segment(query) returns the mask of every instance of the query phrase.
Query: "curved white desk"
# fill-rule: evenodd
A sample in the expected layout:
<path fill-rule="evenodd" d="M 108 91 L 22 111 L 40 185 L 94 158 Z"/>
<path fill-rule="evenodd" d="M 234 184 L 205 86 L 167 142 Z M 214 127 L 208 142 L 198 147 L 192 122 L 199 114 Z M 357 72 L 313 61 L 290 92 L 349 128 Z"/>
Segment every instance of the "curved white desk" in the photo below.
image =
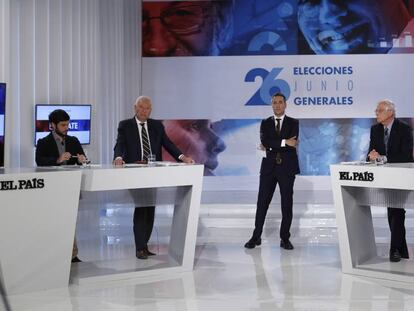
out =
<path fill-rule="evenodd" d="M 81 176 L 81 170 L 64 170 L 54 171 L 31 168 L 33 169 L 0 169 L 0 235 L 1 239 L 0 248 L 0 261 L 2 278 L 8 294 L 12 294 L 49 289 L 67 286 L 69 281 L 70 263 L 77 216 L 80 188 Z"/>
<path fill-rule="evenodd" d="M 412 258 L 395 263 L 389 261 L 388 257 L 378 257 L 371 212 L 371 206 L 402 208 L 414 208 L 414 163 L 402 163 L 400 164 L 387 164 L 382 166 L 368 165 L 330 165 L 332 185 L 337 222 L 339 243 L 343 273 L 414 283 L 414 262 Z"/>
<path fill-rule="evenodd" d="M 124 279 L 189 271 L 193 270 L 193 265 L 196 242 L 203 173 L 203 165 L 191 165 L 163 162 L 156 166 L 136 165 L 131 165 L 124 167 L 115 167 L 111 165 L 87 168 L 82 169 L 82 195 L 85 200 L 95 199 L 95 203 L 108 195 L 108 191 L 128 189 L 126 195 L 132 196 L 135 206 L 144 206 L 166 204 L 174 204 L 174 211 L 168 252 L 166 256 L 152 256 L 147 260 L 139 260 L 135 257 L 124 259 L 90 262 L 85 262 L 72 266 L 71 275 L 71 281 L 78 284 L 90 282 Z"/>
<path fill-rule="evenodd" d="M 162 275 L 192 270 L 195 250 L 203 174 L 203 165 L 187 165 L 171 163 L 160 163 L 155 166 L 138 165 L 116 168 L 111 165 L 104 166 L 96 165 L 82 168 L 74 166 L 70 167 L 46 167 L 34 169 L 0 170 L 0 234 L 1 238 L 0 249 L 0 275 L 3 279 L 7 294 L 11 294 L 42 290 L 68 286 L 70 277 L 72 282 L 80 283 L 133 278 L 154 275 Z M 80 188 L 84 197 L 92 197 L 113 190 L 122 190 L 127 189 L 126 193 L 132 196 L 136 206 L 164 204 L 174 204 L 174 211 L 168 255 L 164 256 L 154 256 L 147 260 L 139 260 L 134 257 L 126 259 L 95 262 L 83 262 L 71 266 L 70 262 L 79 201 Z"/>

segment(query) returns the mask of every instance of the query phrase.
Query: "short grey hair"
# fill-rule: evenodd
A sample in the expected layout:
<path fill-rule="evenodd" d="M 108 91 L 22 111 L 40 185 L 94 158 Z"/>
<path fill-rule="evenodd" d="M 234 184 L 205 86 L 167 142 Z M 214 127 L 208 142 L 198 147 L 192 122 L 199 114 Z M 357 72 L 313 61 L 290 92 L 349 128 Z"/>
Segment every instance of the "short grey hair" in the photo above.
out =
<path fill-rule="evenodd" d="M 391 111 L 392 111 L 394 116 L 395 116 L 396 112 L 395 106 L 394 102 L 388 99 L 384 99 L 382 100 L 377 104 L 384 104 L 386 106 L 386 110 Z"/>
<path fill-rule="evenodd" d="M 134 106 L 138 105 L 140 102 L 145 101 L 152 103 L 151 102 L 151 98 L 149 96 L 141 95 L 142 96 L 138 96 L 135 102 Z"/>

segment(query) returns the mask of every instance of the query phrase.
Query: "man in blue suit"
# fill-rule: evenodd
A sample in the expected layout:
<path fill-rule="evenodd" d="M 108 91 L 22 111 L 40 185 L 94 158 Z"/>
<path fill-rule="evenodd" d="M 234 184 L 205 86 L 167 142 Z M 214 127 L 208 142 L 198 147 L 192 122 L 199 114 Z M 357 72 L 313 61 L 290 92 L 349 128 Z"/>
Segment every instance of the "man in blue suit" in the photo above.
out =
<path fill-rule="evenodd" d="M 299 121 L 285 115 L 285 110 L 287 105 L 285 96 L 281 93 L 277 93 L 272 96 L 272 106 L 274 115 L 262 121 L 260 129 L 260 136 L 262 147 L 266 152 L 266 156 L 262 160 L 260 172 L 260 181 L 255 222 L 255 227 L 252 238 L 245 245 L 246 248 L 253 248 L 261 244 L 261 237 L 268 208 L 271 201 L 277 184 L 279 184 L 281 199 L 281 204 L 282 218 L 280 230 L 280 246 L 285 249 L 290 250 L 294 248 L 290 241 L 290 228 L 292 220 L 293 190 L 295 175 L 300 173 L 296 148 L 299 132 Z"/>
<path fill-rule="evenodd" d="M 389 100 L 383 100 L 379 102 L 375 111 L 378 124 L 371 126 L 368 160 L 375 161 L 380 157 L 386 156 L 388 163 L 396 163 L 413 162 L 413 136 L 411 127 L 407 124 L 399 120 L 395 116 L 395 104 Z M 391 233 L 391 241 L 389 257 L 391 262 L 398 262 L 403 258 L 408 259 L 409 257 L 406 240 L 405 219 L 405 210 L 401 208 L 387 208 L 389 226 Z"/>
<path fill-rule="evenodd" d="M 152 110 L 152 106 L 151 99 L 146 96 L 139 96 L 134 105 L 135 115 L 133 118 L 124 120 L 119 123 L 117 139 L 114 149 L 114 165 L 122 165 L 125 163 L 148 162 L 148 155 L 155 155 L 157 161 L 162 161 L 162 146 L 178 161 L 189 163 L 195 163 L 193 159 L 184 155 L 171 141 L 167 135 L 161 121 L 149 118 Z M 150 256 L 155 254 L 149 251 L 147 244 L 150 238 L 153 229 L 155 206 L 149 206 L 147 207 L 135 208 L 133 220 L 134 226 L 134 233 L 136 249 L 136 257 L 139 259 L 146 259 Z"/>

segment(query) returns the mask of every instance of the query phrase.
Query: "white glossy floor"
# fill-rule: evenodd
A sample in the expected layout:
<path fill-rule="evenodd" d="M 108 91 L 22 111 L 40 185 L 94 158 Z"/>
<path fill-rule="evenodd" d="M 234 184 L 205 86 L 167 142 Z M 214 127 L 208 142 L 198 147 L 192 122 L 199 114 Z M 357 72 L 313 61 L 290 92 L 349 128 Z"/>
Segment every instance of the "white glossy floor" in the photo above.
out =
<path fill-rule="evenodd" d="M 161 279 L 154 278 L 83 285 L 71 285 L 70 288 L 8 297 L 13 311 L 22 310 L 62 311 L 67 310 L 210 310 L 398 310 L 414 310 L 414 288 L 410 285 L 349 276 L 341 273 L 333 209 L 330 205 L 295 206 L 296 212 L 292 230 L 295 249 L 291 251 L 281 250 L 278 245 L 277 232 L 279 218 L 278 207 L 272 209 L 267 220 L 263 246 L 248 251 L 242 246 L 251 234 L 253 206 L 203 206 L 200 220 L 199 233 L 194 272 Z M 101 260 L 117 258 L 128 258 L 134 255 L 131 227 L 131 210 L 113 209 L 98 213 L 92 210 L 79 211 L 78 234 L 80 256 L 84 261 Z M 168 231 L 171 214 L 167 208 L 157 210 L 157 221 L 152 241 L 152 250 L 164 255 L 168 241 Z M 383 210 L 374 215 L 379 253 L 387 256 L 387 227 Z M 408 213 L 407 222 L 410 257 L 414 255 L 413 222 L 412 215 Z"/>

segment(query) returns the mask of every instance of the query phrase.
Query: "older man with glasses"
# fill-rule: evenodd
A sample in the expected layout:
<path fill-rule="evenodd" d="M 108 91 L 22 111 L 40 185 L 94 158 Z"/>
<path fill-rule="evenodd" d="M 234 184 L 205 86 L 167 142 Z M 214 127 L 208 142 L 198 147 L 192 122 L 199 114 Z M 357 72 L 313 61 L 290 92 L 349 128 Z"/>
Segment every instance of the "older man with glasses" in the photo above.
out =
<path fill-rule="evenodd" d="M 230 42 L 232 31 L 232 19 L 231 14 L 232 4 L 232 0 L 213 1 L 171 1 L 143 2 L 142 9 L 142 51 L 143 56 L 192 56 L 219 55 L 221 50 L 225 48 Z"/>

